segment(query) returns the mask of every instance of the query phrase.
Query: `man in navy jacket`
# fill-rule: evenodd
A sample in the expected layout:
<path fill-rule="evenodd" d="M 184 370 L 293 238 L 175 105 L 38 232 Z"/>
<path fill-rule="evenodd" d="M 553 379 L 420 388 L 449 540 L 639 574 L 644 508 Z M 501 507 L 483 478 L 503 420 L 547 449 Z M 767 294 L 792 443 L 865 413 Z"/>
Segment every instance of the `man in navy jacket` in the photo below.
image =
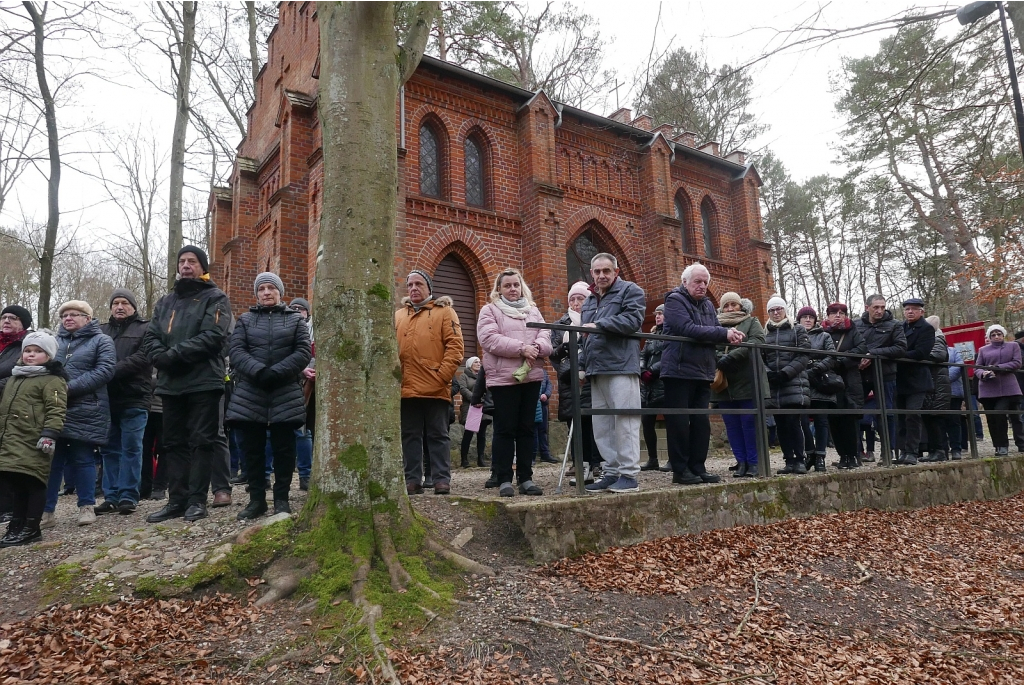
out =
<path fill-rule="evenodd" d="M 692 338 L 694 342 L 667 342 L 662 355 L 661 374 L 665 389 L 665 406 L 671 408 L 707 409 L 710 401 L 710 386 L 717 368 L 716 343 L 735 344 L 744 341 L 745 335 L 736 329 L 720 326 L 714 304 L 707 296 L 710 274 L 704 265 L 698 263 L 688 266 L 682 273 L 682 284 L 667 295 L 665 303 L 664 334 Z M 669 459 L 673 472 L 673 484 L 691 484 L 720 482 L 721 478 L 706 471 L 705 464 L 709 448 L 711 429 L 709 416 L 705 414 L 681 415 L 666 415 L 667 438 Z"/>

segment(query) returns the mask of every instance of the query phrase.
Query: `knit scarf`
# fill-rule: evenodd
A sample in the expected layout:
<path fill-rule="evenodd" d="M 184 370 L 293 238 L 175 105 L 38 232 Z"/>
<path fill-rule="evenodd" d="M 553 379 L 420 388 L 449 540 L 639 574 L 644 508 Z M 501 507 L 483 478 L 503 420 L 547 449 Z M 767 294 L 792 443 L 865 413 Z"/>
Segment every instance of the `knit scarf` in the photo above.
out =
<path fill-rule="evenodd" d="M 493 302 L 504 314 L 512 318 L 519 319 L 526 319 L 529 313 L 529 303 L 524 297 L 514 302 L 508 300 L 501 295 L 499 298 Z"/>
<path fill-rule="evenodd" d="M 736 312 L 724 312 L 718 314 L 718 320 L 720 325 L 728 327 L 732 327 L 737 325 L 751 316 L 747 313 L 742 311 Z"/>
<path fill-rule="evenodd" d="M 46 375 L 50 373 L 50 369 L 45 366 L 16 365 L 12 370 L 12 375 L 14 376 L 33 377 Z"/>
<path fill-rule="evenodd" d="M 14 343 L 21 341 L 26 336 L 29 331 L 24 330 L 14 333 L 0 333 L 0 352 L 2 352 L 5 348 Z"/>
<path fill-rule="evenodd" d="M 853 325 L 853 319 L 847 318 L 842 323 L 834 324 L 831 320 L 827 319 L 821 324 L 825 331 L 849 331 Z"/>
<path fill-rule="evenodd" d="M 774 330 L 783 328 L 788 325 L 792 327 L 792 324 L 788 317 L 787 317 L 776 323 L 769 319 L 766 325 L 768 330 Z"/>
<path fill-rule="evenodd" d="M 579 327 L 581 324 L 581 313 L 570 309 L 567 313 L 570 319 L 571 325 Z M 569 332 L 565 331 L 563 335 L 563 343 L 568 343 L 569 339 Z"/>
<path fill-rule="evenodd" d="M 414 312 L 418 312 L 425 306 L 429 303 L 433 301 L 433 296 L 431 295 L 417 304 L 410 301 L 410 305 L 414 310 Z"/>

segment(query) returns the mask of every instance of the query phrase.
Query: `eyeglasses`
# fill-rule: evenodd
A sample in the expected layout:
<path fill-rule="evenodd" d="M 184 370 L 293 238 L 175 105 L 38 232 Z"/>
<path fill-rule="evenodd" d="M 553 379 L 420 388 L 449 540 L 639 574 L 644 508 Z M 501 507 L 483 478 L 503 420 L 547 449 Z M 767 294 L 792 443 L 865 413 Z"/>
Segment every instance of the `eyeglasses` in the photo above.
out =
<path fill-rule="evenodd" d="M 0 322 L 7 321 L 11 321 L 11 322 L 19 320 L 18 316 L 7 314 L 9 315 L 6 315 L 0 316 Z"/>
<path fill-rule="evenodd" d="M 786 310 L 782 307 L 776 307 L 768 310 L 769 313 L 777 312 Z"/>
<path fill-rule="evenodd" d="M 75 318 L 79 317 L 84 318 L 88 318 L 87 314 L 79 313 L 74 313 L 68 312 L 64 314 L 63 313 L 62 318 Z"/>

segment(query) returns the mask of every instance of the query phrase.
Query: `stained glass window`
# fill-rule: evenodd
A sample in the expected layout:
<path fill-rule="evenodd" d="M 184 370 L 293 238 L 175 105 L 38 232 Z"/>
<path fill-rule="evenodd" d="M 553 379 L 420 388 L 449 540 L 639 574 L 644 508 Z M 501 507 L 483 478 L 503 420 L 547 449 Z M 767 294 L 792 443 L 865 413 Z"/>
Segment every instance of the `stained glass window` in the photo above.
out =
<path fill-rule="evenodd" d="M 465 155 L 466 199 L 467 204 L 482 207 L 486 205 L 486 194 L 484 157 L 480 145 L 471 137 L 465 140 L 464 151 Z"/>
<path fill-rule="evenodd" d="M 716 258 L 714 246 L 714 231 L 713 220 L 714 222 L 713 211 L 709 206 L 707 200 L 701 206 L 701 214 L 703 230 L 704 245 L 705 255 L 710 258 Z"/>
<path fill-rule="evenodd" d="M 681 231 L 681 251 L 684 253 L 690 253 L 691 249 L 690 242 L 690 219 L 687 206 L 685 202 L 681 197 L 677 196 L 675 200 L 675 218 L 682 222 Z"/>
<path fill-rule="evenodd" d="M 429 125 L 425 124 L 420 127 L 420 149 L 419 153 L 420 175 L 420 194 L 438 198 L 441 198 L 441 162 L 440 147 L 437 136 Z"/>
<path fill-rule="evenodd" d="M 590 262 L 595 255 L 601 252 L 608 252 L 607 248 L 595 230 L 591 228 L 586 228 L 567 249 L 567 271 L 568 287 L 581 280 L 592 284 L 593 280 L 590 271 Z"/>

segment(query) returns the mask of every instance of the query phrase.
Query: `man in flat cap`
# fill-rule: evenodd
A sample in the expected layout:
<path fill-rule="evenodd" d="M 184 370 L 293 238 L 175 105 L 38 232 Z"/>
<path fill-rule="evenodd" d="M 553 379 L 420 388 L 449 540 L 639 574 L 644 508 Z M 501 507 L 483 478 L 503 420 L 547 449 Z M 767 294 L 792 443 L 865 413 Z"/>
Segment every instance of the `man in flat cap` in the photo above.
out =
<path fill-rule="evenodd" d="M 924 424 L 921 413 L 927 393 L 934 389 L 931 371 L 928 365 L 921 362 L 929 360 L 935 343 L 935 329 L 925 319 L 925 302 L 919 298 L 909 298 L 903 302 L 904 321 L 903 330 L 908 348 L 903 359 L 913 361 L 901 361 L 897 363 L 896 409 L 915 410 L 913 414 L 902 414 L 898 416 L 898 434 L 897 445 L 901 452 L 896 464 L 917 465 Z"/>

